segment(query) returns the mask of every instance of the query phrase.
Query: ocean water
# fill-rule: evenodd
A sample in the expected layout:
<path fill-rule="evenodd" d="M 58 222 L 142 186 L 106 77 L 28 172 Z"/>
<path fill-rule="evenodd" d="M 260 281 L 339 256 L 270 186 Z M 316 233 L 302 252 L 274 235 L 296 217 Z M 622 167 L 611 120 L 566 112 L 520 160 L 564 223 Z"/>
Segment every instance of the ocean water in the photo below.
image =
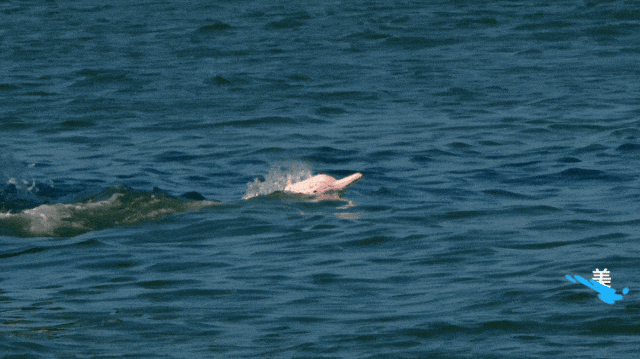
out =
<path fill-rule="evenodd" d="M 598 358 L 630 358 L 638 355 L 640 335 L 640 84 L 640 4 L 634 1 L 583 0 L 470 2 L 456 1 L 255 1 L 148 1 L 130 2 L 62 1 L 37 2 L 0 1 L 0 316 L 0 358 Z M 365 177 L 336 199 L 322 201 L 283 192 L 284 185 L 321 173 L 342 177 L 358 171 Z M 595 268 L 610 270 L 612 288 L 630 292 L 613 304 L 601 302 L 596 291 L 566 279 L 566 274 L 591 278 Z"/>

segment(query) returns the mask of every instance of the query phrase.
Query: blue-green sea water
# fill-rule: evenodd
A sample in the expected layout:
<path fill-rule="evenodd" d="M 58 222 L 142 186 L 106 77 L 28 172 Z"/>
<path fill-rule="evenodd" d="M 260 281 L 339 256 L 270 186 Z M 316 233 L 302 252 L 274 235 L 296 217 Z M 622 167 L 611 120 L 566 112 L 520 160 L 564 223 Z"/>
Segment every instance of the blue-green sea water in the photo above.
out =
<path fill-rule="evenodd" d="M 639 355 L 640 327 L 640 4 L 634 1 L 581 0 L 468 2 L 460 1 L 140 1 L 126 2 L 66 1 L 26 2 L 0 1 L 0 331 L 0 358 L 631 358 Z M 284 183 L 323 173 L 338 178 L 357 172 L 365 177 L 336 199 L 322 201 L 283 192 Z M 591 277 L 596 268 L 610 270 L 612 289 L 630 291 L 614 304 L 604 303 L 593 290 L 565 276 Z"/>

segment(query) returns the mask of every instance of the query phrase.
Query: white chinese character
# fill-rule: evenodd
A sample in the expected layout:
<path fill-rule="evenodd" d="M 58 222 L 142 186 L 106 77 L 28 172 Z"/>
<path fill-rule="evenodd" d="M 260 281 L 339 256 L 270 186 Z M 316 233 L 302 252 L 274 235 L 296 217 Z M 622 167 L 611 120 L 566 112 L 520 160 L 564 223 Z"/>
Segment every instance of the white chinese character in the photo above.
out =
<path fill-rule="evenodd" d="M 606 267 L 605 269 L 601 271 L 600 271 L 597 267 L 595 271 L 593 271 L 594 276 L 593 280 L 594 280 L 605 286 L 610 287 L 607 283 L 611 283 L 610 272 L 608 272 Z"/>

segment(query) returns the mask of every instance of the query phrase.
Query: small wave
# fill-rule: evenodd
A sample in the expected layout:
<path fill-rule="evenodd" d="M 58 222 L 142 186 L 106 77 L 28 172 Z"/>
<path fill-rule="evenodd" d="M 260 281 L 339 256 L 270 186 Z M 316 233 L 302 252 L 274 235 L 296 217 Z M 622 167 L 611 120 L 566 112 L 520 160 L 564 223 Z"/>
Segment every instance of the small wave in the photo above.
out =
<path fill-rule="evenodd" d="M 243 199 L 247 199 L 262 195 L 267 195 L 279 191 L 284 191 L 288 184 L 300 182 L 312 176 L 312 172 L 310 168 L 303 163 L 295 162 L 286 168 L 278 167 L 272 167 L 269 172 L 265 177 L 264 182 L 257 178 L 247 184 L 247 190 Z"/>
<path fill-rule="evenodd" d="M 0 213 L 0 223 L 3 232 L 22 237 L 70 237 L 78 235 L 94 230 L 98 230 L 120 225 L 132 225 L 147 221 L 153 221 L 168 215 L 202 208 L 219 204 L 214 201 L 194 201 L 173 197 L 159 190 L 155 190 L 151 192 L 134 190 L 123 186 L 118 186 L 107 189 L 96 196 L 87 200 L 76 203 L 43 204 L 17 213 Z"/>
<path fill-rule="evenodd" d="M 203 33 L 214 32 L 231 29 L 233 27 L 232 26 L 226 23 L 217 21 L 210 24 L 202 26 L 198 29 L 198 32 Z"/>
<path fill-rule="evenodd" d="M 222 127 L 237 127 L 246 128 L 264 126 L 290 126 L 314 124 L 323 124 L 327 122 L 321 119 L 305 117 L 297 118 L 277 116 L 270 116 L 266 117 L 261 117 L 242 120 L 232 120 L 216 124 L 215 126 Z"/>

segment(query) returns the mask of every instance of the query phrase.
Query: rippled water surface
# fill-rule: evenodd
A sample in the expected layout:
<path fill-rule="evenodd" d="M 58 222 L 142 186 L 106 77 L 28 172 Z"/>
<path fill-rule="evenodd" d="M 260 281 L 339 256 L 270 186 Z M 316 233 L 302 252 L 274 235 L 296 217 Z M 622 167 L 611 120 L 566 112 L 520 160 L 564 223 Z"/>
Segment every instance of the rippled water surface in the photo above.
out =
<path fill-rule="evenodd" d="M 0 3 L 0 269 L 0 356 L 8 358 L 218 358 L 441 358 L 636 357 L 640 334 L 639 273 L 640 201 L 640 6 L 634 1 L 566 1 L 439 2 L 332 1 L 328 2 L 119 2 L 63 1 L 32 4 L 10 1 Z M 337 199 L 321 201 L 282 192 L 284 184 L 322 172 L 340 178 L 358 171 L 365 177 Z M 603 303 L 594 290 L 567 280 L 566 274 L 591 278 L 595 268 L 610 270 L 612 288 L 630 292 L 614 304 Z"/>

